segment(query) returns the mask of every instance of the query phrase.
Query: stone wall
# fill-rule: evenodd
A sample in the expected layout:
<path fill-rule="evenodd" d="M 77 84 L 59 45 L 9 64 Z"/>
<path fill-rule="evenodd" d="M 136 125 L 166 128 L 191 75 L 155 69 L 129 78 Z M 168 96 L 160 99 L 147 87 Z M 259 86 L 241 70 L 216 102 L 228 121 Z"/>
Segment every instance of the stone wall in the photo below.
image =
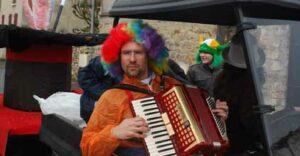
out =
<path fill-rule="evenodd" d="M 276 111 L 282 110 L 286 107 L 287 95 L 287 88 L 289 65 L 290 42 L 289 40 L 291 33 L 291 28 L 287 25 L 272 25 L 270 26 L 260 26 L 256 29 L 250 31 L 258 40 L 262 49 L 263 49 L 266 57 L 265 62 L 263 65 L 264 72 L 260 74 L 264 77 L 264 82 L 261 83 L 264 102 L 266 104 L 270 104 L 276 107 Z M 270 41 L 271 38 L 276 40 Z"/>

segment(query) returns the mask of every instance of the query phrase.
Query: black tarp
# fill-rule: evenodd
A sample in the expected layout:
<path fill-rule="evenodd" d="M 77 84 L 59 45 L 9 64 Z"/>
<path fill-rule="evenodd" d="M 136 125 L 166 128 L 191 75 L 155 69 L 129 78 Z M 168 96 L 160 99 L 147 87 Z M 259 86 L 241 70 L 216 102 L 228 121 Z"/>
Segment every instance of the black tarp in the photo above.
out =
<path fill-rule="evenodd" d="M 130 18 L 136 18 L 149 19 L 164 20 L 177 21 L 197 23 L 202 23 L 224 25 L 236 25 L 237 21 L 235 13 L 235 7 L 240 6 L 244 9 L 242 10 L 247 13 L 246 17 L 269 18 L 299 20 L 300 18 L 300 0 L 175 0 L 177 1 L 171 0 L 115 0 L 109 12 L 109 16 L 116 16 Z"/>
<path fill-rule="evenodd" d="M 54 93 L 59 91 L 63 91 L 67 92 L 70 91 L 71 85 L 71 63 L 53 63 L 31 62 L 23 61 L 7 60 L 5 69 L 6 75 L 5 73 L 4 100 L 4 105 L 11 108 L 28 111 L 40 111 L 40 106 L 37 101 L 33 98 L 33 94 L 43 98 L 47 98 Z"/>
<path fill-rule="evenodd" d="M 28 48 L 33 44 L 50 45 L 59 45 L 82 46 L 90 46 L 99 45 L 106 39 L 107 35 L 108 34 L 80 34 L 78 35 L 69 33 L 65 34 L 46 31 L 27 28 L 19 27 L 12 25 L 0 25 L 0 48 L 4 48 L 4 47 L 12 49 L 12 51 L 17 52 L 21 52 Z"/>

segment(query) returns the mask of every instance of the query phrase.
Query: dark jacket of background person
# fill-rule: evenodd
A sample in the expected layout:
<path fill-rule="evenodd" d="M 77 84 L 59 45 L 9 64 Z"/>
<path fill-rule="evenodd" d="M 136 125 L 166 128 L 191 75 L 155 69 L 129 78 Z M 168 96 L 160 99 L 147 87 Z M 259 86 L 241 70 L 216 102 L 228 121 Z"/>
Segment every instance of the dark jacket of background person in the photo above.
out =
<path fill-rule="evenodd" d="M 217 76 L 221 71 L 221 68 L 210 68 L 209 65 L 201 63 L 197 63 L 199 64 L 195 64 L 189 67 L 187 74 L 187 79 L 193 84 L 199 87 L 208 91 L 209 93 L 209 95 L 213 95 L 214 82 Z"/>
<path fill-rule="evenodd" d="M 190 83 L 187 79 L 187 77 L 184 71 L 174 60 L 170 59 L 168 61 L 169 68 L 170 67 L 166 74 L 168 76 L 172 77 L 176 79 L 182 83 L 185 84 L 190 84 Z"/>
<path fill-rule="evenodd" d="M 80 113 L 82 118 L 87 122 L 89 119 L 92 112 L 94 108 L 95 103 L 100 97 L 104 91 L 105 91 L 112 86 L 117 83 L 116 81 L 107 74 L 106 73 L 102 66 L 100 62 L 100 58 L 99 56 L 90 60 L 89 64 L 83 68 L 79 69 L 78 76 L 78 81 L 79 85 L 84 91 L 84 92 L 80 99 Z"/>
<path fill-rule="evenodd" d="M 100 57 L 98 56 L 92 59 L 91 59 L 88 65 L 80 69 L 79 68 L 78 77 L 77 76 L 79 85 L 83 90 L 84 92 L 80 99 L 80 114 L 83 119 L 84 119 L 87 123 L 89 119 L 92 112 L 94 108 L 95 103 L 105 91 L 113 86 L 118 83 L 118 82 L 108 75 L 102 66 L 100 62 Z M 166 75 L 174 78 L 185 84 L 189 84 L 190 83 L 186 80 L 186 76 L 183 69 L 173 60 L 169 58 L 169 64 L 170 68 L 166 74 Z"/>
<path fill-rule="evenodd" d="M 262 129 L 259 124 L 259 116 L 253 110 L 253 106 L 257 103 L 256 98 L 254 92 L 255 92 L 254 87 L 249 69 L 244 69 L 235 67 L 225 63 L 223 70 L 217 78 L 215 82 L 214 96 L 219 99 L 223 100 L 227 102 L 229 107 L 229 112 L 228 117 L 226 121 L 227 130 L 227 134 L 230 142 L 230 148 L 227 154 L 228 156 L 243 155 L 250 155 L 251 152 L 256 155 L 260 155 L 261 142 L 260 138 L 261 138 L 260 130 Z"/>

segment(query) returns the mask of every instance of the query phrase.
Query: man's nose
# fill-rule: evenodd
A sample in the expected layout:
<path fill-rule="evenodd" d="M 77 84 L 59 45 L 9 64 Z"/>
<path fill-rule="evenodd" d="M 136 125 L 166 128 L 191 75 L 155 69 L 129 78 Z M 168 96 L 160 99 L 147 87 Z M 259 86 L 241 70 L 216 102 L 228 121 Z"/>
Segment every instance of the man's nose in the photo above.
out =
<path fill-rule="evenodd" d="M 130 55 L 130 60 L 131 62 L 135 62 L 136 60 L 136 56 L 134 52 L 131 52 Z"/>

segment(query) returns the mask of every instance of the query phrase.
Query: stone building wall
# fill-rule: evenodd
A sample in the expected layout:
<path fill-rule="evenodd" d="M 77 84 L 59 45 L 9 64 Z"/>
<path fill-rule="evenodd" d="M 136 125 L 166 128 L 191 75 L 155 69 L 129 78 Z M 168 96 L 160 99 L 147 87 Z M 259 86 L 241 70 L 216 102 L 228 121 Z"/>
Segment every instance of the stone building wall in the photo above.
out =
<path fill-rule="evenodd" d="M 262 49 L 264 50 L 265 56 L 265 61 L 262 67 L 263 69 L 263 73 L 261 73 L 265 80 L 261 84 L 264 103 L 273 105 L 277 111 L 283 110 L 286 106 L 287 97 L 288 77 L 289 66 L 290 42 L 291 28 L 287 25 L 272 25 L 270 26 L 260 26 L 256 29 L 249 32 L 255 36 L 258 40 Z M 270 42 L 271 38 L 275 38 L 277 39 Z"/>

